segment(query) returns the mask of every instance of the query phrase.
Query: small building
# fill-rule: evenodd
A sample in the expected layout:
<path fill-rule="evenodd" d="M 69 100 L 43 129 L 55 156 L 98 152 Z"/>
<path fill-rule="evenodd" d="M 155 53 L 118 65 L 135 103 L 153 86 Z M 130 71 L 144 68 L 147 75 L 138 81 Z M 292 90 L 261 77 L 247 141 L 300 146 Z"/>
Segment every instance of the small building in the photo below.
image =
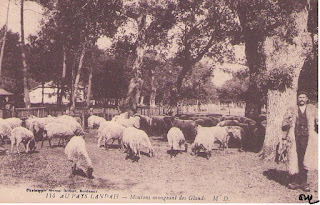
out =
<path fill-rule="evenodd" d="M 31 89 L 29 93 L 30 99 L 31 104 L 55 104 L 57 103 L 58 91 L 58 87 L 53 81 L 49 81 L 42 86 L 41 84 Z M 78 102 L 84 102 L 85 99 L 84 88 L 83 86 L 79 85 L 78 94 L 76 100 Z M 65 104 L 69 104 L 70 102 L 70 93 L 66 92 L 62 99 L 62 103 Z"/>

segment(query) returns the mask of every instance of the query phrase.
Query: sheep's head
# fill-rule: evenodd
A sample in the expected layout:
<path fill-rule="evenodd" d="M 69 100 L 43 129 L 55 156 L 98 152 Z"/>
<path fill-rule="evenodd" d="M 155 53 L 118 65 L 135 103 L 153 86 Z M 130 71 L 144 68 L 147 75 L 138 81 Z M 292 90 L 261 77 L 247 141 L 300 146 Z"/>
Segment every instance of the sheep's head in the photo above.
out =
<path fill-rule="evenodd" d="M 149 151 L 149 156 L 152 157 L 154 156 L 154 151 L 155 150 L 151 149 Z"/>
<path fill-rule="evenodd" d="M 188 144 L 186 142 L 184 146 L 185 146 L 185 152 L 189 151 L 188 150 Z"/>
<path fill-rule="evenodd" d="M 89 179 L 93 179 L 94 178 L 92 174 L 93 172 L 93 168 L 92 167 L 88 167 L 87 170 L 87 176 Z"/>
<path fill-rule="evenodd" d="M 36 148 L 36 146 L 35 141 L 31 141 L 29 144 L 29 147 L 30 151 L 34 151 Z"/>

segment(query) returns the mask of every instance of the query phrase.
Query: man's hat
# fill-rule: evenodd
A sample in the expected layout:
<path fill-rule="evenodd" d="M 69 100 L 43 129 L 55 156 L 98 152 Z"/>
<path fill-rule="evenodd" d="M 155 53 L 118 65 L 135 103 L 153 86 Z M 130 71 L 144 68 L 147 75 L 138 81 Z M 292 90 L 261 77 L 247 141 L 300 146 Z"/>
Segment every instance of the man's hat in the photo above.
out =
<path fill-rule="evenodd" d="M 302 95 L 300 94 L 305 94 L 307 97 L 308 95 L 309 94 L 305 91 L 298 91 L 297 96 Z"/>

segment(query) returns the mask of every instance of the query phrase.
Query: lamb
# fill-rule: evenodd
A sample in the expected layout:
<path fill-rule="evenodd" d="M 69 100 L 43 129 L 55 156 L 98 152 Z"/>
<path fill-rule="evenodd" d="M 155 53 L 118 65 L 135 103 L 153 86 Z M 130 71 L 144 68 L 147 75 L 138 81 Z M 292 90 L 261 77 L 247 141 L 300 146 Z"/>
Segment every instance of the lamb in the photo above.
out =
<path fill-rule="evenodd" d="M 187 149 L 187 144 L 185 144 L 185 140 L 184 136 L 182 132 L 179 128 L 175 127 L 172 127 L 167 134 L 168 143 L 171 150 L 170 154 L 172 159 L 172 156 L 176 156 L 177 154 L 177 150 L 179 153 L 182 149 L 182 145 L 186 146 L 185 147 L 185 152 Z"/>
<path fill-rule="evenodd" d="M 109 140 L 113 140 L 112 142 L 113 144 L 114 140 L 118 140 L 118 143 L 121 144 L 123 132 L 126 128 L 123 126 L 117 123 L 113 122 L 111 122 L 110 126 L 106 126 L 101 129 L 99 129 L 98 134 L 98 148 L 100 148 L 102 142 L 104 142 L 105 146 L 106 149 L 107 147 L 107 143 Z"/>
<path fill-rule="evenodd" d="M 92 129 L 96 127 L 99 127 L 101 123 L 102 123 L 106 121 L 104 118 L 98 116 L 92 115 L 88 118 L 88 126 L 91 130 Z"/>
<path fill-rule="evenodd" d="M 129 127 L 124 130 L 123 134 L 123 138 L 122 142 L 123 146 L 126 150 L 127 154 L 127 158 L 133 156 L 135 161 L 139 161 L 137 160 L 140 159 L 141 146 L 147 148 L 149 154 L 149 158 L 153 156 L 154 150 L 149 139 L 148 135 L 143 131 L 133 127 Z"/>
<path fill-rule="evenodd" d="M 17 127 L 21 127 L 22 125 L 22 120 L 18 118 L 12 117 L 14 118 L 8 118 L 3 120 L 8 123 L 12 130 L 13 129 Z"/>
<path fill-rule="evenodd" d="M 21 142 L 24 144 L 25 148 L 25 152 L 28 153 L 30 148 L 30 151 L 34 151 L 36 147 L 35 144 L 35 138 L 32 132 L 29 130 L 23 127 L 17 127 L 12 130 L 10 138 L 11 142 L 11 155 L 13 152 L 13 147 L 15 143 L 16 145 L 16 146 L 18 154 L 20 154 L 19 147 L 19 146 Z"/>
<path fill-rule="evenodd" d="M 80 165 L 86 164 L 87 166 L 87 177 L 91 179 L 94 177 L 92 175 L 93 171 L 92 162 L 90 158 L 86 149 L 86 143 L 82 136 L 75 136 L 71 138 L 71 139 L 68 143 L 65 148 L 65 153 L 69 162 L 70 160 L 72 163 L 71 173 L 70 177 L 73 177 L 75 174 L 77 166 L 82 166 Z M 85 162 L 84 164 L 83 162 L 83 157 Z"/>
<path fill-rule="evenodd" d="M 44 130 L 44 134 L 41 147 L 43 147 L 44 141 L 46 139 L 48 139 L 48 141 L 51 148 L 51 142 L 52 138 L 60 138 L 59 141 L 58 145 L 60 145 L 61 138 L 64 141 L 69 140 L 73 135 L 74 137 L 74 133 L 70 126 L 66 125 L 68 124 L 57 123 L 53 122 L 55 123 L 50 123 L 45 126 Z"/>

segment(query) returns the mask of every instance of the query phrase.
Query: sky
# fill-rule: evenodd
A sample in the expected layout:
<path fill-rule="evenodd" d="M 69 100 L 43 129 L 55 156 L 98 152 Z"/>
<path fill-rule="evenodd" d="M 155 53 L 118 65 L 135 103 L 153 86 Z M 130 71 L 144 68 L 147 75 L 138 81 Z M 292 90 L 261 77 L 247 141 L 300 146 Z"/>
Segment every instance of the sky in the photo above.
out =
<path fill-rule="evenodd" d="M 34 2 L 30 1 L 25 1 L 24 8 L 24 24 L 25 34 L 26 40 L 29 35 L 36 35 L 40 30 L 41 29 L 40 24 L 42 17 L 43 10 L 41 6 Z M 11 0 L 10 2 L 9 13 L 8 26 L 9 30 L 10 30 L 14 32 L 20 33 L 20 0 Z M 0 0 L 0 25 L 1 29 L 2 27 L 5 23 L 7 14 L 8 0 Z"/>
<path fill-rule="evenodd" d="M 38 4 L 34 2 L 30 1 L 25 1 L 24 7 L 25 27 L 25 36 L 26 40 L 29 35 L 36 35 L 41 29 L 41 21 L 43 18 L 43 11 L 42 7 Z M 224 64 L 220 65 L 214 67 L 218 68 L 214 70 L 214 77 L 212 77 L 212 82 L 217 86 L 222 86 L 225 81 L 232 78 L 231 74 L 227 73 L 223 71 L 224 68 L 228 68 L 234 70 L 243 69 L 244 67 L 240 65 L 236 64 Z M 10 5 L 8 25 L 9 30 L 15 32 L 20 33 L 20 0 L 11 0 Z M 119 29 L 114 39 L 117 39 L 124 35 L 134 35 L 137 31 L 137 26 L 135 21 L 128 21 L 128 23 Z M 0 0 L 0 28 L 5 24 L 7 12 L 8 0 Z M 97 42 L 98 47 L 101 49 L 107 49 L 111 47 L 113 40 L 107 37 L 102 36 Z M 240 59 L 244 59 L 244 46 L 234 46 L 236 58 Z M 171 55 L 176 52 L 175 47 L 176 46 L 172 46 L 167 55 Z M 210 60 L 205 58 L 201 61 L 207 64 L 214 64 Z M 147 24 L 152 21 L 148 18 L 147 18 Z M 172 32 L 174 33 L 169 33 L 169 35 L 173 35 L 176 31 Z"/>

